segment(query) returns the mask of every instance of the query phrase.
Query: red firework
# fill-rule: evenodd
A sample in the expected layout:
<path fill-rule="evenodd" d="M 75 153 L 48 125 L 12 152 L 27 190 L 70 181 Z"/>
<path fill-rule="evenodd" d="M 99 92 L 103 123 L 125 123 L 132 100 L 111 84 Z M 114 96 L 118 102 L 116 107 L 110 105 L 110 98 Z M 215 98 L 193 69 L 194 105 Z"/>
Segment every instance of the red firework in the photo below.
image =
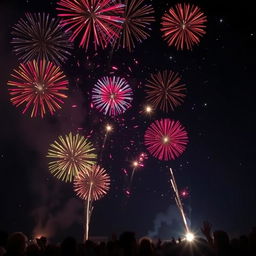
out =
<path fill-rule="evenodd" d="M 76 37 L 81 36 L 81 40 L 79 46 L 84 47 L 87 49 L 92 38 L 96 50 L 99 45 L 104 49 L 112 39 L 116 39 L 118 36 L 118 32 L 116 32 L 122 28 L 123 18 L 119 15 L 122 15 L 124 11 L 124 5 L 115 1 L 111 0 L 60 0 L 58 3 L 59 7 L 56 9 L 64 13 L 57 14 L 62 18 L 62 25 L 67 27 L 66 32 L 73 30 L 70 40 L 73 42 Z"/>
<path fill-rule="evenodd" d="M 9 89 L 11 97 L 11 101 L 17 108 L 21 105 L 25 104 L 25 107 L 22 113 L 24 114 L 30 107 L 32 108 L 31 117 L 36 117 L 40 113 L 42 119 L 46 113 L 47 107 L 52 115 L 56 110 L 61 108 L 60 103 L 63 104 L 63 99 L 68 97 L 62 92 L 68 90 L 67 86 L 68 82 L 65 76 L 58 66 L 56 66 L 51 62 L 45 60 L 35 61 L 30 61 L 24 64 L 20 64 L 19 68 L 13 71 L 15 72 L 11 76 L 17 80 L 13 81 L 8 81 L 8 85 L 14 87 Z"/>
<path fill-rule="evenodd" d="M 151 78 L 146 85 L 147 89 L 146 90 L 147 95 L 146 98 L 155 108 L 159 107 L 163 112 L 168 112 L 170 107 L 173 111 L 174 108 L 182 104 L 186 95 L 185 95 L 184 91 L 186 90 L 185 84 L 180 83 L 181 79 L 178 73 L 175 73 L 171 71 L 163 71 L 156 74 L 151 74 Z"/>
<path fill-rule="evenodd" d="M 152 155 L 160 160 L 168 161 L 169 160 L 173 160 L 181 155 L 185 150 L 186 146 L 188 142 L 188 136 L 186 131 L 179 121 L 174 121 L 170 119 L 161 119 L 160 121 L 156 121 L 149 126 L 146 131 L 144 137 L 145 141 L 145 145 L 150 153 Z"/>
<path fill-rule="evenodd" d="M 167 42 L 169 46 L 173 45 L 179 50 L 183 50 L 184 48 L 188 49 L 192 49 L 192 46 L 200 42 L 200 38 L 206 33 L 204 29 L 206 27 L 204 24 L 207 20 L 206 16 L 201 11 L 199 7 L 192 5 L 183 3 L 185 4 L 177 4 L 166 13 L 164 15 L 162 18 L 162 26 L 161 30 L 163 33 L 163 37 Z"/>
<path fill-rule="evenodd" d="M 91 170 L 85 170 L 79 173 L 77 177 L 75 178 L 74 183 L 74 190 L 77 194 L 78 196 L 84 200 L 88 199 L 94 201 L 98 200 L 104 196 L 106 194 L 110 187 L 110 178 L 108 174 L 107 175 L 106 170 L 97 165 L 94 165 Z"/>
<path fill-rule="evenodd" d="M 117 77 L 104 77 L 101 79 L 99 79 L 92 92 L 92 100 L 98 110 L 102 112 L 106 115 L 115 116 L 124 113 L 131 105 L 132 97 L 133 93 L 132 90 L 127 82 L 124 78 Z"/>

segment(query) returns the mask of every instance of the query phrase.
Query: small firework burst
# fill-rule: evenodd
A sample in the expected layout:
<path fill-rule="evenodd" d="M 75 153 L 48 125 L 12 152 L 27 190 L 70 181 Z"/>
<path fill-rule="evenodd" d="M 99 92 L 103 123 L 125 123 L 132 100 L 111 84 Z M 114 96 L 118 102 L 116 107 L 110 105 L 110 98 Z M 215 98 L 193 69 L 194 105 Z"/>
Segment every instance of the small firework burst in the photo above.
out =
<path fill-rule="evenodd" d="M 201 11 L 199 7 L 189 4 L 183 3 L 185 4 L 180 3 L 169 9 L 168 13 L 165 13 L 162 19 L 162 26 L 161 30 L 163 33 L 163 37 L 167 42 L 169 46 L 174 45 L 178 50 L 182 50 L 185 48 L 191 50 L 194 45 L 199 43 L 202 36 L 206 33 L 204 29 L 206 26 L 204 25 L 207 20 L 206 16 Z"/>
<path fill-rule="evenodd" d="M 101 79 L 99 79 L 92 92 L 92 99 L 93 103 L 98 110 L 106 115 L 115 116 L 124 113 L 127 109 L 131 107 L 132 98 L 133 94 L 132 90 L 127 82 L 124 78 L 117 77 L 104 77 Z"/>
<path fill-rule="evenodd" d="M 94 163 L 95 165 L 96 157 L 95 150 L 91 142 L 90 142 L 84 137 L 78 134 L 74 135 L 71 133 L 65 136 L 59 136 L 58 140 L 54 141 L 54 143 L 50 145 L 48 152 L 47 157 L 53 159 L 53 160 L 49 162 L 49 169 L 51 173 L 59 179 L 68 182 L 72 182 L 73 180 L 82 170 L 90 168 Z"/>
<path fill-rule="evenodd" d="M 97 165 L 91 167 L 91 169 L 85 169 L 78 174 L 74 181 L 74 190 L 77 194 L 78 196 L 84 200 L 89 200 L 94 201 L 98 200 L 104 196 L 108 191 L 110 187 L 110 178 L 105 169 L 104 169 Z"/>
<path fill-rule="evenodd" d="M 188 136 L 186 131 L 179 121 L 174 121 L 170 119 L 161 119 L 160 121 L 156 121 L 151 124 L 147 129 L 144 137 L 145 141 L 145 145 L 150 153 L 152 155 L 160 160 L 164 160 L 166 161 L 175 159 L 181 155 L 185 150 L 186 146 L 188 142 Z"/>
<path fill-rule="evenodd" d="M 151 74 L 151 78 L 147 81 L 146 88 L 146 99 L 156 108 L 160 108 L 161 111 L 168 112 L 170 108 L 173 111 L 175 107 L 179 106 L 183 103 L 186 96 L 185 92 L 186 90 L 185 84 L 181 83 L 180 84 L 181 78 L 178 73 L 174 73 L 173 71 L 169 71 L 165 70 L 166 71 L 155 73 L 157 74 Z"/>
<path fill-rule="evenodd" d="M 66 79 L 66 77 L 60 69 L 52 63 L 45 60 L 38 61 L 34 60 L 20 65 L 19 67 L 11 76 L 16 80 L 10 81 L 9 80 L 7 84 L 12 87 L 8 89 L 10 93 L 11 97 L 11 102 L 17 107 L 24 105 L 26 105 L 22 113 L 24 114 L 30 107 L 32 108 L 31 117 L 36 117 L 40 113 L 42 119 L 46 113 L 47 108 L 52 115 L 56 110 L 61 108 L 60 104 L 64 103 L 62 99 L 67 98 L 66 94 L 63 93 L 69 88 L 67 88 L 68 82 Z"/>
<path fill-rule="evenodd" d="M 115 1 L 111 0 L 61 0 L 57 3 L 59 7 L 56 9 L 62 12 L 57 15 L 62 18 L 61 24 L 66 27 L 66 32 L 73 30 L 70 40 L 72 43 L 77 37 L 81 37 L 79 46 L 88 49 L 90 41 L 93 41 L 95 49 L 95 51 L 99 45 L 104 48 L 108 45 L 111 40 L 113 40 L 119 36 L 117 31 L 122 28 L 122 24 L 124 20 L 121 16 L 123 15 L 124 9 L 124 5 Z"/>
<path fill-rule="evenodd" d="M 70 52 L 73 48 L 73 43 L 68 40 L 71 34 L 72 33 L 65 33 L 63 28 L 59 24 L 59 19 L 50 18 L 49 14 L 41 13 L 36 14 L 26 13 L 25 18 L 21 18 L 18 22 L 13 28 L 12 34 L 13 38 L 11 42 L 13 45 L 14 52 L 18 55 L 20 60 L 24 62 L 35 60 L 45 59 L 54 62 L 59 66 L 61 62 L 65 62 L 71 54 Z"/>
<path fill-rule="evenodd" d="M 121 31 L 121 36 L 119 40 L 118 38 L 119 43 L 117 44 L 117 48 L 121 47 L 126 48 L 131 52 L 132 48 L 134 48 L 136 42 L 141 42 L 146 39 L 150 36 L 149 32 L 151 29 L 150 27 L 151 23 L 155 21 L 153 14 L 154 14 L 154 8 L 150 5 L 146 5 L 144 0 L 126 0 L 125 5 L 124 22 L 123 27 Z"/>

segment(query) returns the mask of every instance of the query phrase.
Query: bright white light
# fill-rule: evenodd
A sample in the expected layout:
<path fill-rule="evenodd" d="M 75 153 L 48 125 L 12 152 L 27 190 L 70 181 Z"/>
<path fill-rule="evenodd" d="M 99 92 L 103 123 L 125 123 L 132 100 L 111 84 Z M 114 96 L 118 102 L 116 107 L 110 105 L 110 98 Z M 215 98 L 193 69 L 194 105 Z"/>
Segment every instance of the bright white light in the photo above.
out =
<path fill-rule="evenodd" d="M 134 167 L 137 167 L 138 166 L 138 162 L 136 161 L 134 161 L 133 164 Z"/>
<path fill-rule="evenodd" d="M 145 110 L 146 110 L 147 113 L 151 113 L 152 112 L 152 108 L 150 106 L 146 106 Z"/>
<path fill-rule="evenodd" d="M 185 237 L 186 237 L 186 239 L 188 242 L 192 242 L 193 241 L 195 237 L 193 233 L 188 232 Z"/>
<path fill-rule="evenodd" d="M 109 124 L 108 126 L 107 124 L 106 129 L 108 132 L 112 130 L 112 128 Z"/>

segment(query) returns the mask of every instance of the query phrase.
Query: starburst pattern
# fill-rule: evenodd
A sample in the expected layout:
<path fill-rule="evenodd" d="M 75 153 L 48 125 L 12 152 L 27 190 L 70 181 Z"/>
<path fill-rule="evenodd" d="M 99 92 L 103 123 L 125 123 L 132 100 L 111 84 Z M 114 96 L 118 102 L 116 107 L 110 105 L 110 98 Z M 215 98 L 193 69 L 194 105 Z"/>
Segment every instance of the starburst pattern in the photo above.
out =
<path fill-rule="evenodd" d="M 74 135 L 70 133 L 64 137 L 59 135 L 58 140 L 54 141 L 54 143 L 50 145 L 48 152 L 47 157 L 53 159 L 53 160 L 49 162 L 49 169 L 51 173 L 59 179 L 68 182 L 72 182 L 74 177 L 76 177 L 82 170 L 90 168 L 95 163 L 96 157 L 95 150 L 91 142 L 90 142 L 84 137 L 78 134 Z"/>
<path fill-rule="evenodd" d="M 206 16 L 201 11 L 199 7 L 189 4 L 183 3 L 185 4 L 180 3 L 169 9 L 168 13 L 165 13 L 162 19 L 162 26 L 161 30 L 163 33 L 163 37 L 167 42 L 169 46 L 173 45 L 179 50 L 183 50 L 184 48 L 188 49 L 192 49 L 192 47 L 200 42 L 200 38 L 206 33 L 204 29 L 206 27 L 204 24 L 207 20 Z"/>
<path fill-rule="evenodd" d="M 108 45 L 110 41 L 115 39 L 120 35 L 116 32 L 122 28 L 122 24 L 124 19 L 120 16 L 124 13 L 124 5 L 113 0 L 60 0 L 58 3 L 59 7 L 56 9 L 62 12 L 58 14 L 62 19 L 62 25 L 66 27 L 66 32 L 73 30 L 70 40 L 73 42 L 79 35 L 80 39 L 81 37 L 79 46 L 88 49 L 90 41 L 93 41 L 95 49 L 99 46 L 104 48 Z"/>
<path fill-rule="evenodd" d="M 146 39 L 150 36 L 149 31 L 151 30 L 150 26 L 153 21 L 155 21 L 153 14 L 154 14 L 154 8 L 150 5 L 146 5 L 144 0 L 126 0 L 125 5 L 124 22 L 123 27 L 121 31 L 121 36 L 118 40 L 117 48 L 121 47 L 126 48 L 131 52 L 132 48 L 134 48 L 136 42 L 141 42 Z"/>
<path fill-rule="evenodd" d="M 63 28 L 59 25 L 59 19 L 50 18 L 49 14 L 42 13 L 34 14 L 30 13 L 26 13 L 25 18 L 21 18 L 18 22 L 13 28 L 12 34 L 13 38 L 11 42 L 13 44 L 14 52 L 20 57 L 18 58 L 24 62 L 36 59 L 36 60 L 45 59 L 49 61 L 52 61 L 58 65 L 62 62 L 65 62 L 70 55 L 71 55 L 70 51 L 73 47 L 73 43 L 68 40 L 71 34 L 69 33 L 65 33 Z"/>
<path fill-rule="evenodd" d="M 131 107 L 132 95 L 133 95 L 132 90 L 127 82 L 124 78 L 117 77 L 104 77 L 101 79 L 99 79 L 92 92 L 93 93 L 92 97 L 93 103 L 98 110 L 102 112 L 106 115 L 115 116 L 124 113 L 127 109 Z"/>
<path fill-rule="evenodd" d="M 84 200 L 90 199 L 90 200 L 94 201 L 98 200 L 104 196 L 106 194 L 110 187 L 110 178 L 108 174 L 107 175 L 106 170 L 97 165 L 95 165 L 89 170 L 84 169 L 86 170 L 81 171 L 74 181 L 74 190 L 77 194 L 78 196 Z"/>
<path fill-rule="evenodd" d="M 185 150 L 186 146 L 188 142 L 188 136 L 185 128 L 181 125 L 179 121 L 174 121 L 170 119 L 162 119 L 159 121 L 157 120 L 148 127 L 145 133 L 144 140 L 145 138 L 145 145 L 150 153 L 152 155 L 160 160 L 173 160 L 181 155 Z"/>
<path fill-rule="evenodd" d="M 169 71 L 165 70 L 167 71 L 159 72 L 156 74 L 151 74 L 151 78 L 147 81 L 146 88 L 146 94 L 147 92 L 146 99 L 156 108 L 160 108 L 161 111 L 167 112 L 171 109 L 172 111 L 176 107 L 182 104 L 186 95 L 185 93 L 186 89 L 185 84 L 180 83 L 181 79 L 178 73 L 174 73 L 173 71 Z"/>
<path fill-rule="evenodd" d="M 62 99 L 67 97 L 63 92 L 69 89 L 67 88 L 68 82 L 66 77 L 60 69 L 52 63 L 45 60 L 40 60 L 40 63 L 34 60 L 24 64 L 20 64 L 19 68 L 14 70 L 14 74 L 10 75 L 16 79 L 12 81 L 8 81 L 8 85 L 13 88 L 9 88 L 11 97 L 11 101 L 14 105 L 18 107 L 21 105 L 25 104 L 25 107 L 22 113 L 24 114 L 30 107 L 32 108 L 31 117 L 36 117 L 40 113 L 42 119 L 46 113 L 47 107 L 52 115 L 56 110 L 61 108 L 60 104 L 64 103 Z"/>

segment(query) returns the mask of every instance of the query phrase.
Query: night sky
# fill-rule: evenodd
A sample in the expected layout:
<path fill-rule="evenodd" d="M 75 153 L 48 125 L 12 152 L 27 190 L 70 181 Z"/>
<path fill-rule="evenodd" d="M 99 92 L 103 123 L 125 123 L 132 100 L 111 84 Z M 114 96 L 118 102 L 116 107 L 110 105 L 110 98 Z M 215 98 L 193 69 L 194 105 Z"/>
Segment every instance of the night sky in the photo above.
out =
<path fill-rule="evenodd" d="M 185 209 L 193 230 L 199 232 L 201 223 L 205 220 L 210 221 L 215 229 L 223 229 L 234 235 L 247 232 L 256 224 L 255 147 L 255 53 L 256 33 L 254 23 L 254 10 L 249 2 L 213 1 L 189 1 L 199 6 L 208 18 L 206 33 L 199 45 L 194 47 L 192 51 L 178 51 L 173 47 L 168 47 L 161 37 L 160 20 L 164 12 L 178 2 L 166 0 L 150 0 L 156 12 L 156 21 L 152 27 L 151 37 L 137 46 L 131 55 L 125 50 L 113 51 L 109 48 L 95 52 L 91 47 L 87 53 L 76 44 L 70 58 L 62 67 L 70 82 L 68 96 L 62 109 L 52 116 L 48 113 L 43 120 L 39 117 L 31 119 L 29 113 L 23 115 L 20 108 L 16 108 L 11 104 L 7 84 L 13 69 L 20 64 L 10 45 L 12 26 L 27 12 L 46 12 L 56 17 L 56 1 L 20 0 L 0 1 L 0 108 L 1 115 L 0 132 L 0 168 L 1 172 L 0 187 L 0 229 L 11 231 L 23 231 L 29 236 L 43 234 L 56 238 L 72 235 L 78 238 L 82 237 L 83 202 L 73 192 L 72 184 L 66 184 L 53 177 L 49 171 L 46 156 L 49 145 L 60 135 L 80 130 L 80 134 L 87 135 L 92 132 L 91 140 L 99 152 L 104 134 L 104 125 L 108 122 L 113 125 L 114 131 L 109 137 L 104 151 L 102 164 L 109 172 L 112 180 L 111 189 L 107 196 L 95 203 L 91 224 L 91 236 L 107 236 L 114 232 L 133 230 L 138 236 L 154 234 L 163 238 L 180 235 L 183 229 L 181 220 L 176 208 L 173 194 L 169 181 L 170 177 L 168 169 L 172 166 L 179 188 L 189 190 L 189 196 L 183 199 Z M 132 172 L 131 162 L 141 153 L 146 151 L 143 141 L 144 132 L 150 123 L 162 117 L 169 117 L 180 121 L 186 128 L 189 134 L 189 144 L 183 155 L 176 160 L 167 162 L 157 160 L 150 156 L 145 162 L 145 167 L 138 169 L 135 174 L 130 197 L 126 196 L 124 192 L 128 182 L 122 169 Z M 158 111 L 149 117 L 141 112 L 145 104 L 144 83 L 152 72 L 168 69 L 181 73 L 182 80 L 187 86 L 187 96 L 184 104 L 168 114 Z M 112 119 L 90 108 L 92 86 L 103 76 L 113 74 L 126 78 L 134 92 L 133 107 L 117 119 Z M 114 65 L 119 70 L 112 70 Z"/>

